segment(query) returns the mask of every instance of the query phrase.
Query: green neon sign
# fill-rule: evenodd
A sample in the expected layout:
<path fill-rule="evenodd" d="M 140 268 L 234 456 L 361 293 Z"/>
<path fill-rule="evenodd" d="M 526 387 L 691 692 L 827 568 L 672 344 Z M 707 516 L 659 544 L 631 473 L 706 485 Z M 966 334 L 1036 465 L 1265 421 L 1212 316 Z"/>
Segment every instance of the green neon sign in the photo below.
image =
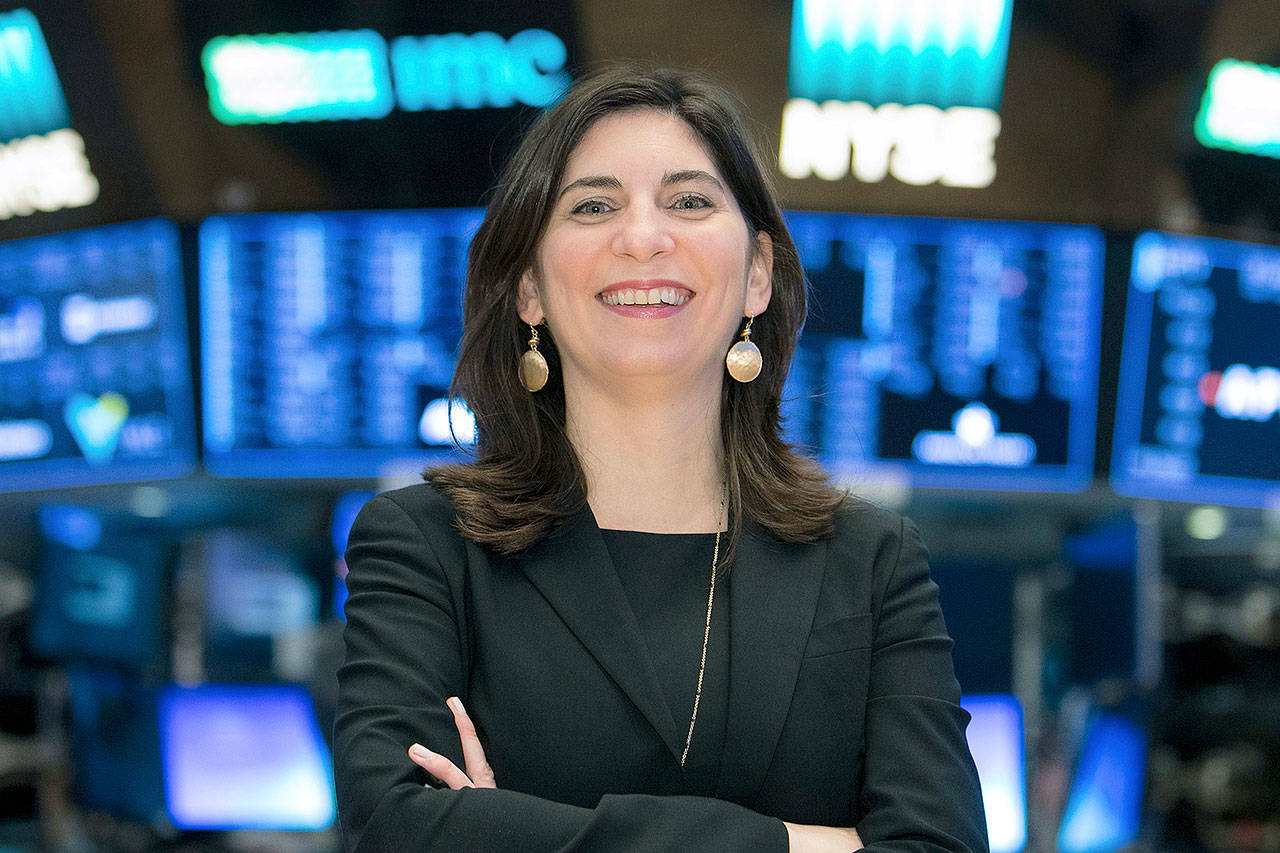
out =
<path fill-rule="evenodd" d="M 1202 146 L 1280 159 L 1280 68 L 1224 58 L 1209 74 L 1208 81 L 1194 125 L 1195 136 Z"/>
<path fill-rule="evenodd" d="M 370 30 L 218 37 L 207 43 L 201 54 L 212 114 L 224 125 L 383 118 L 394 106 L 385 39 Z"/>

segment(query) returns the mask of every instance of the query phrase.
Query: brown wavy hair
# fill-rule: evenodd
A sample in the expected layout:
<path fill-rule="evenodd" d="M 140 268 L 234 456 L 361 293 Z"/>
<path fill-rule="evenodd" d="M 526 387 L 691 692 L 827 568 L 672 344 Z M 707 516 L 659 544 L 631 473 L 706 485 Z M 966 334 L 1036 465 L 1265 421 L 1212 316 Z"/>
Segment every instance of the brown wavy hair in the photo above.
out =
<path fill-rule="evenodd" d="M 517 290 L 522 273 L 531 267 L 572 150 L 595 121 L 618 111 L 655 109 L 680 118 L 691 127 L 731 190 L 753 235 L 763 230 L 773 240 L 772 295 L 768 309 L 753 320 L 752 337 L 762 351 L 764 366 L 757 380 L 744 384 L 725 378 L 721 398 L 721 426 L 730 524 L 722 564 L 728 567 L 742 532 L 744 514 L 783 541 L 814 541 L 833 532 L 835 514 L 847 500 L 818 465 L 781 440 L 780 396 L 807 309 L 807 287 L 800 261 L 758 150 L 733 99 L 723 88 L 694 72 L 617 63 L 579 79 L 554 107 L 537 118 L 504 168 L 470 248 L 464 303 L 464 326 L 451 393 L 466 400 L 475 417 L 477 442 L 470 462 L 429 467 L 422 475 L 454 503 L 458 528 L 464 536 L 507 556 L 519 553 L 545 537 L 559 521 L 578 512 L 587 500 L 585 475 L 565 429 L 565 400 L 554 337 L 545 331 L 539 342 L 552 374 L 544 389 L 530 394 L 519 381 L 517 366 L 530 332 L 517 314 Z"/>

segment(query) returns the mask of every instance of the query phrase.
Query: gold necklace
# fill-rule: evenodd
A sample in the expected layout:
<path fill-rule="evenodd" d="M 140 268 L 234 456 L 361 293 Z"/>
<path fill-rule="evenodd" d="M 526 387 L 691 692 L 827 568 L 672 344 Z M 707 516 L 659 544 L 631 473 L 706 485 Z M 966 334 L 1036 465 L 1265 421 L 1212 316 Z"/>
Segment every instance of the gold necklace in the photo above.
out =
<path fill-rule="evenodd" d="M 696 722 L 705 671 L 705 667 L 715 590 L 715 580 L 720 540 L 720 532 L 717 528 L 713 553 L 709 593 L 708 597 L 703 641 L 697 686 L 690 724 L 680 762 L 680 767 L 684 767 Z M 727 483 L 725 483 L 722 492 L 722 497 L 720 508 L 723 516 Z M 719 528 L 719 518 L 716 526 Z"/>

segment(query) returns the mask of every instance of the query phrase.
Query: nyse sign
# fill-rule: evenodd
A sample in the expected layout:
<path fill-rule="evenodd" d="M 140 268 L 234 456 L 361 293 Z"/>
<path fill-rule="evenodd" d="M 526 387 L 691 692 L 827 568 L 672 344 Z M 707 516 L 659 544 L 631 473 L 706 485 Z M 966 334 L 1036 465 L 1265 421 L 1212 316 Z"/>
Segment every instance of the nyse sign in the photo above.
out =
<path fill-rule="evenodd" d="M 871 183 L 882 181 L 889 175 L 907 184 L 978 188 L 990 186 L 996 174 L 994 151 L 1001 124 L 999 114 L 991 109 L 955 105 L 944 109 L 932 105 L 887 103 L 876 106 L 863 102 L 826 101 L 820 104 L 804 98 L 791 98 L 784 108 L 780 144 L 780 171 L 789 178 L 800 179 L 812 176 L 831 181 L 841 180 L 851 173 L 859 180 Z"/>

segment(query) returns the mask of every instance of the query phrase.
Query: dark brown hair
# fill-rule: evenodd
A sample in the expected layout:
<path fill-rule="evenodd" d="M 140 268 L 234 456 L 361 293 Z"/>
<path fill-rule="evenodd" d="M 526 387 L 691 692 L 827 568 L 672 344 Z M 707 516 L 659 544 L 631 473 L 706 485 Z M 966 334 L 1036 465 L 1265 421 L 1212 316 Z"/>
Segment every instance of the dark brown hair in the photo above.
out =
<path fill-rule="evenodd" d="M 741 533 L 744 513 L 783 541 L 813 541 L 833 532 L 835 514 L 846 499 L 819 467 L 780 439 L 780 394 L 806 313 L 807 295 L 803 271 L 762 160 L 728 92 L 695 72 L 613 64 L 576 82 L 559 103 L 536 120 L 502 172 L 470 249 L 464 308 L 464 327 L 452 392 L 465 399 L 475 416 L 477 441 L 472 462 L 427 468 L 423 476 L 453 501 L 461 534 L 502 554 L 517 554 L 546 536 L 558 521 L 579 511 L 587 498 L 584 473 L 565 431 L 565 400 L 554 337 L 543 333 L 539 344 L 552 374 L 543 390 L 531 394 L 519 383 L 517 366 L 530 332 L 517 314 L 517 290 L 522 273 L 531 267 L 572 151 L 592 124 L 610 113 L 652 108 L 680 118 L 693 129 L 737 202 L 752 235 L 764 231 L 773 240 L 772 295 L 768 309 L 753 321 L 752 336 L 763 354 L 764 366 L 757 380 L 743 385 L 726 377 L 721 396 L 721 425 L 729 508 L 729 533 L 721 565 L 729 565 Z"/>

